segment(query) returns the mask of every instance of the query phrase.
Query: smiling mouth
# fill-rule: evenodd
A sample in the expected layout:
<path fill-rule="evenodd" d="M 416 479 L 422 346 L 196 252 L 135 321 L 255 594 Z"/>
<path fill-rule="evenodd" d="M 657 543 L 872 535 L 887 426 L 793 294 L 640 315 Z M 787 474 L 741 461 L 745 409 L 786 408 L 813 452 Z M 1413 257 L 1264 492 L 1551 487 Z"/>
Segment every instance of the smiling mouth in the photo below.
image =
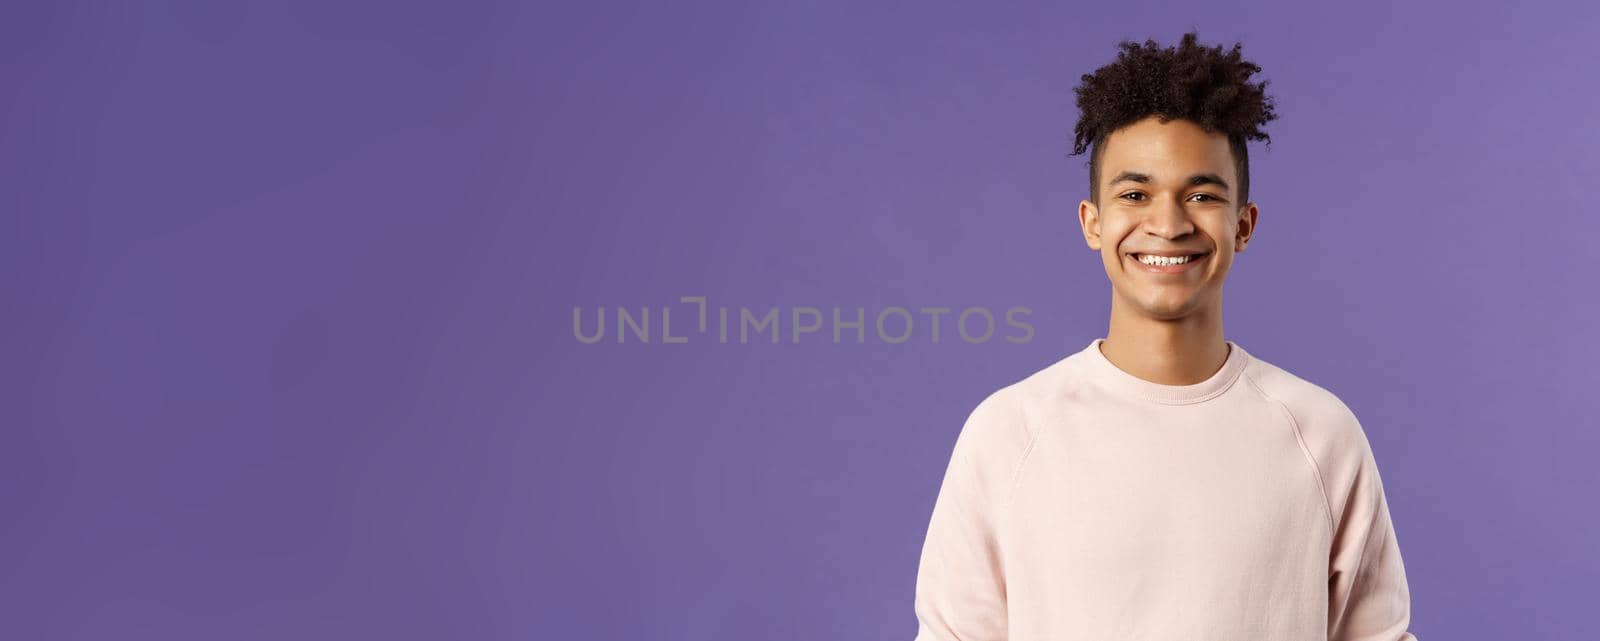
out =
<path fill-rule="evenodd" d="M 1131 258 L 1142 265 L 1149 267 L 1163 268 L 1178 267 L 1196 262 L 1210 255 L 1210 251 L 1182 256 L 1171 257 L 1140 254 L 1136 253 L 1130 254 Z"/>

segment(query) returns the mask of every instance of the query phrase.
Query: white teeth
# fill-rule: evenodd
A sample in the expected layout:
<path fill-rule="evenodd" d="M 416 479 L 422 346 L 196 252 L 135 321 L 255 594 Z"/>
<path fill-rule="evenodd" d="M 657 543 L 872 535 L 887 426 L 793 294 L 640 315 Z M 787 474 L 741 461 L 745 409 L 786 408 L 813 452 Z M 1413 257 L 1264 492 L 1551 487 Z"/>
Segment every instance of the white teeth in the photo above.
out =
<path fill-rule="evenodd" d="M 1143 263 L 1151 265 L 1164 266 L 1183 264 L 1191 260 L 1191 256 L 1169 257 L 1149 255 L 1139 255 L 1138 260 Z"/>

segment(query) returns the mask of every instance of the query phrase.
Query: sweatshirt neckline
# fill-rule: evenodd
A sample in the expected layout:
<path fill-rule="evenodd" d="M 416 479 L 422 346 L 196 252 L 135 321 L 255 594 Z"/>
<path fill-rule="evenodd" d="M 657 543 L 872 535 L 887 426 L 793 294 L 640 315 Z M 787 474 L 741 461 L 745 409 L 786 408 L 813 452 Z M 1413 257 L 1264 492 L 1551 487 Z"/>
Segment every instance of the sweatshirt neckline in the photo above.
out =
<path fill-rule="evenodd" d="M 1101 351 L 1101 345 L 1106 339 L 1101 337 L 1093 340 L 1083 351 L 1085 358 L 1096 382 L 1116 391 L 1160 404 L 1179 405 L 1197 403 L 1216 397 L 1226 391 L 1242 373 L 1250 358 L 1249 354 L 1233 341 L 1225 341 L 1229 348 L 1228 355 L 1220 368 L 1204 381 L 1188 385 L 1170 385 L 1157 383 L 1140 378 L 1117 367 Z"/>

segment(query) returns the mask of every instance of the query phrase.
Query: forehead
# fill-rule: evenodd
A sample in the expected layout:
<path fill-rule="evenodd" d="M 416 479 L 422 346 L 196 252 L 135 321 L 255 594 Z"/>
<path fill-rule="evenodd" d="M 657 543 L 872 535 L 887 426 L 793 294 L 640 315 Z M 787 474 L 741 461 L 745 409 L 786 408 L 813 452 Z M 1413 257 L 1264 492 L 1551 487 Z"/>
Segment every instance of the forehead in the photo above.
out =
<path fill-rule="evenodd" d="M 1107 139 L 1100 164 L 1100 179 L 1104 184 L 1123 171 L 1132 171 L 1149 175 L 1158 183 L 1181 181 L 1194 174 L 1214 173 L 1235 182 L 1233 157 L 1227 136 L 1219 132 L 1208 133 L 1199 125 L 1187 120 L 1176 119 L 1163 123 L 1153 116 L 1114 131 Z"/>

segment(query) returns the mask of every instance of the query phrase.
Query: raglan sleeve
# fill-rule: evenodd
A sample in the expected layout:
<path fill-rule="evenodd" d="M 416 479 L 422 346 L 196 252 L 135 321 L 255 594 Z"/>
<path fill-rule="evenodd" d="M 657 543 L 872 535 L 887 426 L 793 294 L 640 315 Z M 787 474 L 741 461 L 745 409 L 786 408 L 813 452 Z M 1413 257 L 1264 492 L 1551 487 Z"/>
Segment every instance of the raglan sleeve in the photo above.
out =
<path fill-rule="evenodd" d="M 1419 641 L 1408 629 L 1410 622 L 1410 598 L 1407 578 L 1378 467 L 1368 440 L 1357 422 L 1353 436 L 1353 477 L 1347 488 L 1342 513 L 1335 533 L 1330 559 L 1329 594 L 1329 641 Z"/>
<path fill-rule="evenodd" d="M 1029 440 L 1018 410 L 1003 389 L 983 400 L 970 414 L 958 434 L 936 498 L 921 551 L 915 585 L 914 609 L 918 625 L 915 641 L 1005 641 L 1008 637 L 1007 597 L 1003 547 L 999 531 L 1000 519 L 1018 461 Z"/>

